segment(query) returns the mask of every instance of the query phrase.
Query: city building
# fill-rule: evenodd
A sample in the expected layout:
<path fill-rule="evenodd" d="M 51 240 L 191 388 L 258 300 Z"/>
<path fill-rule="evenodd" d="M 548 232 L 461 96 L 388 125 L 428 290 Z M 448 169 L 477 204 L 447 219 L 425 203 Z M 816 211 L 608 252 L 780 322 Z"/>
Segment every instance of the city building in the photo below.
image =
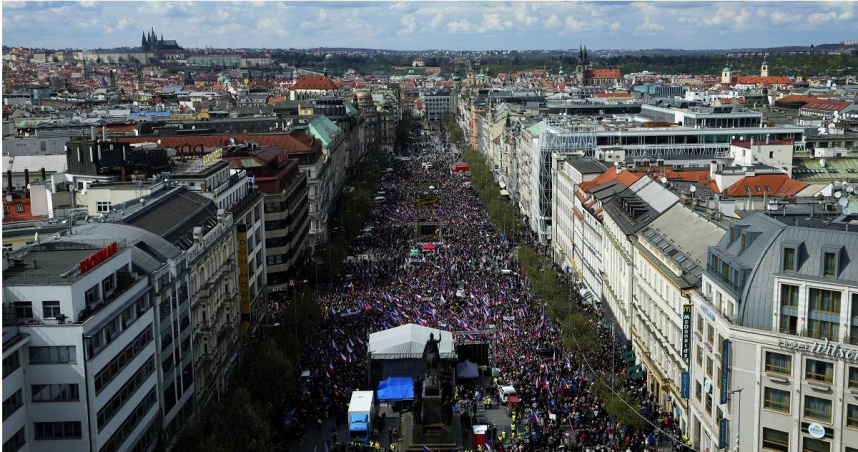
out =
<path fill-rule="evenodd" d="M 443 87 L 436 90 L 420 91 L 420 97 L 423 107 L 422 116 L 430 121 L 440 121 L 444 119 L 446 115 L 453 114 L 455 107 L 455 98 L 452 90 L 448 87 Z"/>
<path fill-rule="evenodd" d="M 145 230 L 162 237 L 187 255 L 191 312 L 189 317 L 182 319 L 182 328 L 192 324 L 195 336 L 194 347 L 194 373 L 198 409 L 204 409 L 225 390 L 237 360 L 239 343 L 239 327 L 242 317 L 239 304 L 239 268 L 242 263 L 238 262 L 236 228 L 232 214 L 225 209 L 220 209 L 209 199 L 179 186 L 138 205 L 136 210 L 126 209 L 122 222 Z M 249 274 L 256 274 L 257 264 L 263 264 L 262 252 L 253 260 L 248 259 Z M 262 291 L 251 281 L 249 297 L 253 299 Z M 246 239 L 252 243 L 263 238 L 261 232 Z"/>
<path fill-rule="evenodd" d="M 135 252 L 125 241 L 76 239 L 72 236 L 64 240 L 38 243 L 7 256 L 9 265 L 3 271 L 4 337 L 4 419 L 4 450 L 23 446 L 33 450 L 92 450 L 113 451 L 149 448 L 157 436 L 161 396 L 159 388 L 160 351 L 157 347 L 155 315 L 151 297 L 152 288 L 144 257 Z"/>
<path fill-rule="evenodd" d="M 309 211 L 307 173 L 299 167 L 301 160 L 311 164 L 316 156 L 316 150 L 288 136 L 292 141 L 292 148 L 288 151 L 276 147 L 234 146 L 227 148 L 223 157 L 236 170 L 247 171 L 253 178 L 260 192 L 264 194 L 264 233 L 266 278 L 268 283 L 269 290 L 280 290 L 291 282 L 293 287 L 296 267 L 306 254 L 308 242 L 309 224 Z"/>
<path fill-rule="evenodd" d="M 854 281 L 858 280 L 858 266 L 853 258 L 858 252 L 858 235 L 848 230 L 848 223 L 854 220 L 854 213 L 840 214 L 831 222 L 811 221 L 795 227 L 792 220 L 757 213 L 735 223 L 716 245 L 709 248 L 706 269 L 703 275 L 703 299 L 697 317 L 697 330 L 706 329 L 702 355 L 692 372 L 695 407 L 691 429 L 720 440 L 714 447 L 753 451 L 764 450 L 850 451 L 858 439 L 858 399 L 850 388 L 858 386 L 858 349 L 855 345 L 858 330 L 858 292 Z M 718 324 L 727 329 L 723 340 L 714 341 L 712 332 Z M 711 393 L 716 402 L 702 402 L 701 392 Z M 856 204 L 850 193 L 844 196 L 849 207 Z M 729 372 L 710 371 L 719 364 Z"/>

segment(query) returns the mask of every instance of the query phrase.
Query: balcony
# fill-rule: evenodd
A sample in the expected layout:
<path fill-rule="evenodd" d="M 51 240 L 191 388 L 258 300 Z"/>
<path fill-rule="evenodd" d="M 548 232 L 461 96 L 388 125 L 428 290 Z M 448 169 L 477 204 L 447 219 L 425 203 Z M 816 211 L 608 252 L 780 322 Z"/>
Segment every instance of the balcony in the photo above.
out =
<path fill-rule="evenodd" d="M 721 285 L 731 291 L 735 296 L 739 296 L 741 293 L 742 287 L 732 281 L 727 277 L 721 274 L 720 272 L 710 265 L 707 265 L 706 270 L 706 274 L 712 279 L 716 281 Z"/>

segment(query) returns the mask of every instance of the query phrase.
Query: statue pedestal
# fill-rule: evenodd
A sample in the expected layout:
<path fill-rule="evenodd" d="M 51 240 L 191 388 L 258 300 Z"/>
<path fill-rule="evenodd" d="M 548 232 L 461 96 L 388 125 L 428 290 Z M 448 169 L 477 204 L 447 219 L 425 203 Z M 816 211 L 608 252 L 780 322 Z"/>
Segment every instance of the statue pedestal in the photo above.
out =
<path fill-rule="evenodd" d="M 443 403 L 440 393 L 440 388 L 432 382 L 426 384 L 423 389 L 422 408 L 422 423 L 424 427 L 429 427 L 442 426 L 442 411 Z"/>

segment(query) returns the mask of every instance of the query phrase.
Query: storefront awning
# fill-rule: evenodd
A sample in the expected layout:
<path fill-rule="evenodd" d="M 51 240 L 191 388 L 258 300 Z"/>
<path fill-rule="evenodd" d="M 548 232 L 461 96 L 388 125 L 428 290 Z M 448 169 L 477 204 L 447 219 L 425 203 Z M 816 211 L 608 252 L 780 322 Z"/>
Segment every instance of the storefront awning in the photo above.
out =
<path fill-rule="evenodd" d="M 641 364 L 637 364 L 633 366 L 632 366 L 627 369 L 628 372 L 631 373 L 638 371 L 642 368 Z"/>
<path fill-rule="evenodd" d="M 508 191 L 504 189 L 500 190 L 500 195 L 502 196 L 509 197 L 510 195 Z"/>
<path fill-rule="evenodd" d="M 643 377 L 643 372 L 639 371 L 630 375 L 630 378 L 634 379 L 638 379 Z"/>

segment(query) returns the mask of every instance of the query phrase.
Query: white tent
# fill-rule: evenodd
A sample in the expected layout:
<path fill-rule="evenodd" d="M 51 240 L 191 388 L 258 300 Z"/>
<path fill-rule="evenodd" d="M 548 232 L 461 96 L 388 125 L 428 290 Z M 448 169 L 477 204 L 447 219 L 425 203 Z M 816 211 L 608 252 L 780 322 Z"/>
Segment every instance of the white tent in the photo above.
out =
<path fill-rule="evenodd" d="M 368 352 L 371 359 L 422 359 L 423 350 L 430 334 L 433 333 L 436 339 L 441 336 L 439 347 L 441 359 L 455 359 L 454 342 L 452 332 L 430 328 L 415 324 L 408 324 L 371 334 L 369 340 Z"/>

